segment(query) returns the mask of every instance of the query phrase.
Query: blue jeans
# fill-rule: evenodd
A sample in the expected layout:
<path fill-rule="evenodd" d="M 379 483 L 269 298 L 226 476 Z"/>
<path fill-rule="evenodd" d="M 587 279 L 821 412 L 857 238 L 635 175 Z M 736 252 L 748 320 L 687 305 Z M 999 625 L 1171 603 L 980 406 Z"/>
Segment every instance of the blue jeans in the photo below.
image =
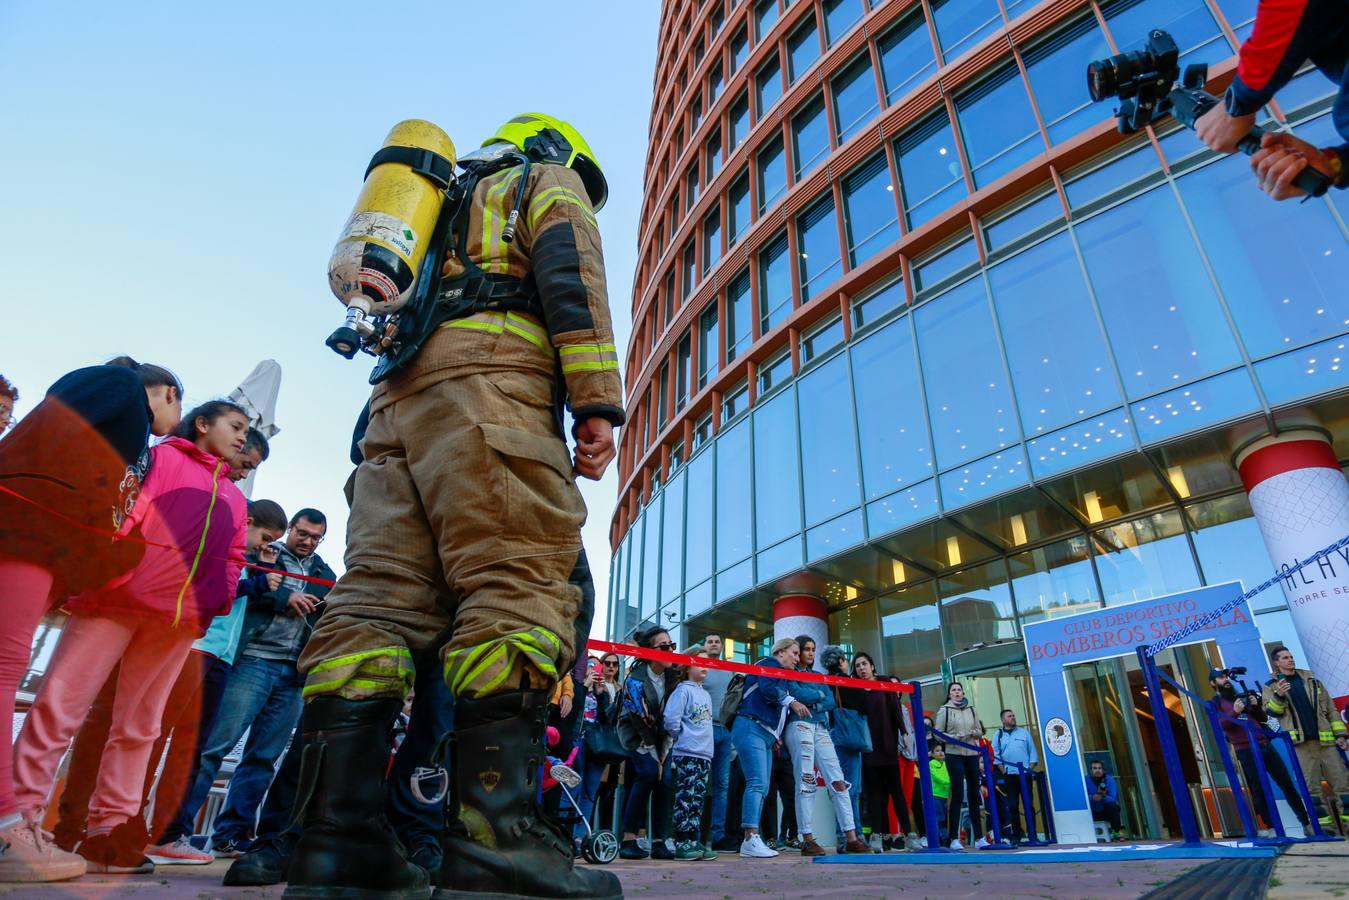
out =
<path fill-rule="evenodd" d="M 224 759 L 247 729 L 249 734 L 241 760 L 231 778 L 225 805 L 214 826 L 212 843 L 217 846 L 227 841 L 245 841 L 253 829 L 258 811 L 273 777 L 276 763 L 285 749 L 302 711 L 301 691 L 304 680 L 293 662 L 266 660 L 244 656 L 237 660 L 226 687 L 216 719 L 201 759 L 201 767 L 190 799 L 198 808 L 205 799 Z"/>
<path fill-rule="evenodd" d="M 719 724 L 714 724 L 714 751 L 711 774 L 711 789 L 712 795 L 710 836 L 713 845 L 725 838 L 728 796 L 731 766 L 735 756 L 735 746 L 730 730 Z"/>
<path fill-rule="evenodd" d="M 650 803 L 650 826 L 649 836 L 654 843 L 665 839 L 669 834 L 672 789 L 668 779 L 671 761 L 667 758 L 664 770 L 650 753 L 633 751 L 628 756 L 634 778 L 630 787 L 624 810 L 623 827 L 625 832 L 634 834 L 647 827 L 648 799 Z"/>
<path fill-rule="evenodd" d="M 747 716 L 737 716 L 732 728 L 732 736 L 746 783 L 741 809 L 741 828 L 759 829 L 765 797 L 768 792 L 772 768 L 774 739 L 771 733 L 761 724 Z"/>
<path fill-rule="evenodd" d="M 853 812 L 853 818 L 859 838 L 862 833 L 860 810 L 860 798 L 862 790 L 862 751 L 836 749 L 840 766 L 842 770 L 844 779 L 850 784 L 849 791 Z M 836 829 L 836 833 L 839 844 L 843 842 L 843 831 Z"/>

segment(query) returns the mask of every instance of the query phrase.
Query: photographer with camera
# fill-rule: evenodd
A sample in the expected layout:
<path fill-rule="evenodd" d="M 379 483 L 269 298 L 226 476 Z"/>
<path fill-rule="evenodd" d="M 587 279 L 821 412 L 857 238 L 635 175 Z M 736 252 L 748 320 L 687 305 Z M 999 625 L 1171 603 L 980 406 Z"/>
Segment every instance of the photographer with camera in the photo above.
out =
<path fill-rule="evenodd" d="M 1212 668 L 1208 677 L 1215 692 L 1212 702 L 1224 718 L 1219 719 L 1221 726 L 1238 759 L 1256 811 L 1268 826 L 1271 821 L 1270 808 L 1259 779 L 1255 755 L 1247 729 L 1231 719 L 1247 718 L 1261 727 L 1257 732 L 1259 751 L 1270 779 L 1280 788 L 1304 829 L 1311 825 L 1301 797 L 1282 758 L 1271 745 L 1263 730 L 1269 716 L 1258 693 L 1239 680 L 1240 690 L 1233 681 L 1234 677 L 1246 674 L 1244 666 L 1230 669 Z M 1273 837 L 1275 833 L 1271 827 L 1260 830 L 1259 837 Z"/>
<path fill-rule="evenodd" d="M 1333 119 L 1338 132 L 1349 141 L 1349 9 L 1342 0 L 1259 0 L 1253 32 L 1241 48 L 1238 72 L 1223 101 L 1200 117 L 1194 126 L 1200 139 L 1213 150 L 1225 153 L 1236 152 L 1240 140 L 1251 132 L 1257 112 L 1287 84 L 1304 61 L 1311 60 L 1323 74 L 1341 86 L 1333 108 Z M 1253 155 L 1250 163 L 1262 189 L 1277 201 L 1307 195 L 1292 182 L 1308 166 L 1330 178 L 1337 188 L 1349 187 L 1344 168 L 1349 161 L 1349 143 L 1334 148 L 1320 148 L 1283 131 L 1263 134 L 1260 150 Z"/>

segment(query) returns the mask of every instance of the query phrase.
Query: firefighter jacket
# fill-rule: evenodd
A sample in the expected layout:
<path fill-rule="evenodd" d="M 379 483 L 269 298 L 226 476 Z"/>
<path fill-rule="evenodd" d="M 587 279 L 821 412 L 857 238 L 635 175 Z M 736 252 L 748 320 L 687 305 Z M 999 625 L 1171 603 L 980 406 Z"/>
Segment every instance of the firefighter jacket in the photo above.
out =
<path fill-rule="evenodd" d="M 567 403 L 576 421 L 598 416 L 620 426 L 624 420 L 619 364 L 608 303 L 600 234 L 582 182 L 574 170 L 555 164 L 536 164 L 530 168 L 515 239 L 507 244 L 501 234 L 514 203 L 524 167 L 513 167 L 490 175 L 477 183 L 468 217 L 465 252 L 485 273 L 515 277 L 538 293 L 538 314 L 527 312 L 485 312 L 446 322 L 431 335 L 413 360 L 394 376 L 376 386 L 370 403 L 373 412 L 441 381 L 471 372 L 525 370 L 563 377 Z M 447 257 L 442 274 L 450 279 L 463 271 L 462 262 L 452 254 Z"/>
<path fill-rule="evenodd" d="M 1306 723 L 1300 721 L 1294 704 L 1289 696 L 1280 696 L 1275 690 L 1280 678 L 1271 679 L 1261 690 L 1266 710 L 1278 719 L 1281 727 L 1295 743 L 1314 737 L 1323 745 L 1333 744 L 1337 737 L 1346 736 L 1346 727 L 1340 718 L 1324 685 L 1307 670 L 1297 669 L 1316 715 L 1316 723 Z"/>

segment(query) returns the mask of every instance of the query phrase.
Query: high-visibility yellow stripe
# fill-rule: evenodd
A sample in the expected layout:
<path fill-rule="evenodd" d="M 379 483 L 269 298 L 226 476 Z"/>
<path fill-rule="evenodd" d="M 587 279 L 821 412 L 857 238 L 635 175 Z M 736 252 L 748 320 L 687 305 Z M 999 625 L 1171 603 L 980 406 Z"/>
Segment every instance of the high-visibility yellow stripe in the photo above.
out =
<path fill-rule="evenodd" d="M 506 212 L 506 198 L 509 191 L 522 174 L 519 169 L 511 171 L 503 180 L 488 190 L 483 207 L 483 224 L 482 245 L 483 261 L 480 267 L 486 272 L 504 273 L 508 271 L 505 246 L 501 239 L 501 233 L 505 226 Z"/>
<path fill-rule="evenodd" d="M 575 372 L 600 371 L 616 370 L 620 367 L 617 361 L 604 361 L 600 362 L 586 362 L 564 363 L 562 369 L 564 374 Z"/>
<path fill-rule="evenodd" d="M 564 187 L 554 187 L 544 192 L 534 199 L 530 208 L 530 225 L 532 229 L 542 215 L 557 202 L 564 202 L 578 207 L 581 211 L 583 216 L 590 224 L 595 225 L 596 221 L 590 206 L 575 193 Z"/>
<path fill-rule="evenodd" d="M 613 344 L 575 344 L 561 347 L 558 352 L 562 355 L 566 355 L 584 353 L 594 353 L 598 354 L 607 353 L 617 353 L 617 348 Z"/>
<path fill-rule="evenodd" d="M 456 677 L 454 687 L 456 695 L 460 692 L 477 677 L 484 673 L 497 663 L 501 663 L 507 672 L 511 669 L 510 663 L 509 647 L 505 645 L 499 645 L 484 657 L 472 670 L 465 669 Z"/>
<path fill-rule="evenodd" d="M 309 675 L 333 669 L 354 663 L 360 663 L 370 659 L 381 657 L 393 657 L 398 663 L 397 668 L 399 672 L 411 672 L 416 671 L 411 663 L 412 657 L 410 652 L 405 646 L 392 646 L 383 648 L 332 658 L 318 663 L 309 670 Z M 403 658 L 407 659 L 408 663 L 405 667 L 402 663 Z"/>

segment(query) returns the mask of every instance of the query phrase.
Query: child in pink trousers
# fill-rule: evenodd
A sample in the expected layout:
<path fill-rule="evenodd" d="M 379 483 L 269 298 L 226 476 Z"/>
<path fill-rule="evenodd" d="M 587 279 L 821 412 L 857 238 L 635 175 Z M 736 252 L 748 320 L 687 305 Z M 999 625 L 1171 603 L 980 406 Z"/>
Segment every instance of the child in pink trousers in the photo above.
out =
<path fill-rule="evenodd" d="M 230 402 L 212 400 L 185 416 L 175 435 L 152 448 L 149 473 L 121 533 L 146 542 L 143 559 L 133 571 L 66 604 L 72 613 L 15 747 L 14 772 L 17 804 L 26 821 L 41 822 L 61 759 L 114 665 L 121 663 L 112 727 L 90 803 L 88 837 L 76 850 L 93 872 L 148 872 L 154 867 L 142 854 L 147 842 L 144 822 L 139 818 L 144 776 L 165 703 L 192 644 L 215 616 L 230 609 L 243 561 L 246 538 L 246 500 L 229 479 L 228 461 L 243 447 L 249 424 L 245 411 Z"/>

